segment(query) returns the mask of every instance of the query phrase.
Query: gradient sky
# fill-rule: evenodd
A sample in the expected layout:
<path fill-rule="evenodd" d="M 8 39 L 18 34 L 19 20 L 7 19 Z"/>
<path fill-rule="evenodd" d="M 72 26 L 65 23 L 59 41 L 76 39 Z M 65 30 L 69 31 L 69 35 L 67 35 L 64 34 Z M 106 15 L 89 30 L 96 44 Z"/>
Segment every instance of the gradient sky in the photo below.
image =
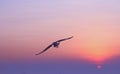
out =
<path fill-rule="evenodd" d="M 88 61 L 88 65 L 90 62 L 99 64 L 103 64 L 112 60 L 117 57 L 117 59 L 120 55 L 120 20 L 119 22 L 120 16 L 120 1 L 118 0 L 91 0 L 93 1 L 87 0 L 19 0 L 21 1 L 13 0 L 0 0 L 0 56 L 1 64 L 4 62 L 8 63 L 12 62 L 16 62 L 16 63 L 21 61 L 28 62 L 28 61 L 32 62 L 37 61 L 48 60 L 55 59 L 53 60 L 64 59 L 73 59 L 77 61 Z M 62 43 L 58 49 L 54 48 L 51 48 L 51 49 L 40 56 L 35 56 L 36 53 L 41 51 L 48 45 L 52 42 L 57 40 L 58 39 L 69 37 L 70 36 L 74 36 L 74 38 L 68 41 Z M 3 68 L 2 72 L 0 73 L 5 73 L 6 68 Z M 86 69 L 90 69 L 90 64 L 88 68 L 86 66 Z M 43 72 L 45 74 L 49 74 L 44 72 Z"/>

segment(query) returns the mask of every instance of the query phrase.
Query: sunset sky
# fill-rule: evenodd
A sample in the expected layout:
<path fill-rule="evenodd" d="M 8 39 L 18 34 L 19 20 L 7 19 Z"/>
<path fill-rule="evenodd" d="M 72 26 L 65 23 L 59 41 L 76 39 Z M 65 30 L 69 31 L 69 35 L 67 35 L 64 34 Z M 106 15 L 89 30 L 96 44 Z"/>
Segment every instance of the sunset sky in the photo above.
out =
<path fill-rule="evenodd" d="M 120 55 L 120 1 L 118 0 L 18 0 L 0 0 L 0 66 L 0 70 L 1 68 L 0 73 L 7 74 L 8 74 L 6 71 L 11 67 L 11 63 L 14 67 L 8 71 L 9 73 L 13 74 L 21 74 L 21 70 L 18 70 L 25 66 L 26 63 L 30 63 L 29 65 L 35 69 L 35 68 L 39 68 L 42 70 L 34 70 L 31 68 L 26 70 L 28 71 L 23 71 L 24 73 L 22 74 L 34 74 L 32 73 L 39 74 L 41 73 L 46 74 L 59 74 L 59 72 L 61 72 L 60 74 L 70 74 L 70 72 L 66 73 L 69 69 L 62 69 L 62 66 L 58 65 L 59 64 L 64 64 L 67 62 L 69 62 L 66 66 L 70 63 L 75 64 L 73 68 L 70 69 L 78 69 L 78 68 L 82 69 L 84 68 L 79 67 L 78 64 L 88 70 L 95 65 L 104 65 L 106 66 L 105 70 L 103 69 L 100 73 L 95 69 L 91 69 L 94 72 L 91 73 L 84 73 L 83 71 L 79 71 L 74 74 L 78 74 L 82 73 L 87 74 L 105 74 L 105 72 L 109 73 L 110 74 L 108 70 L 118 71 L 120 74 L 120 70 L 114 70 L 114 69 L 119 67 L 120 69 L 120 63 L 118 63 Z M 54 41 L 72 36 L 74 36 L 74 38 L 70 40 L 61 43 L 59 48 L 51 48 L 43 54 L 39 56 L 35 56 L 35 54 L 41 51 Z M 55 72 L 52 71 L 54 70 L 49 70 L 49 73 L 45 72 L 45 68 L 50 66 L 53 65 L 56 67 L 61 67 Z M 20 68 L 15 65 L 23 65 Z M 13 70 L 16 66 L 17 68 L 16 72 Z M 113 70 L 111 67 L 115 64 Z M 49 63 L 45 61 L 53 61 Z M 41 65 L 42 62 L 42 67 L 38 67 Z M 118 65 L 116 65 L 116 62 L 117 62 Z M 6 63 L 8 64 L 10 65 L 6 65 Z M 57 62 L 57 66 L 55 66 L 56 64 Z M 105 64 L 108 63 L 109 61 L 109 64 Z M 85 65 L 81 64 L 84 63 Z M 60 60 L 59 62 L 57 61 Z M 55 64 L 53 63 L 56 62 Z"/>

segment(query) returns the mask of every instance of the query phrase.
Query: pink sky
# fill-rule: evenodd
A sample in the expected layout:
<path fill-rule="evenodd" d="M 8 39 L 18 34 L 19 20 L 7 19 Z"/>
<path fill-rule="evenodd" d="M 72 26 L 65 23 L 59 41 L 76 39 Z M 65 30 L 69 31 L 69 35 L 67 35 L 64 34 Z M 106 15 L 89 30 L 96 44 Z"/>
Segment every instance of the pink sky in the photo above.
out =
<path fill-rule="evenodd" d="M 68 41 L 62 43 L 58 49 L 52 48 L 48 51 L 39 57 L 46 58 L 66 58 L 64 57 L 70 58 L 74 58 L 79 59 L 83 58 L 89 60 L 87 59 L 94 61 L 103 61 L 109 58 L 111 58 L 120 55 L 120 24 L 120 20 L 119 22 L 120 16 L 120 8 L 119 1 L 115 0 L 105 0 L 107 1 L 101 0 L 97 0 L 89 1 L 87 0 L 83 1 L 79 1 L 75 0 L 75 1 L 70 0 L 62 1 L 56 1 L 56 2 L 52 0 L 51 2 L 42 0 L 37 2 L 35 1 L 30 0 L 30 1 L 26 0 L 25 2 L 22 0 L 18 2 L 16 1 L 12 1 L 7 3 L 3 1 L 1 7 L 2 5 L 2 12 L 0 12 L 0 59 L 3 60 L 15 60 L 30 59 L 28 60 L 36 59 L 40 59 L 33 54 L 35 54 L 40 51 L 41 51 L 48 45 L 52 42 L 57 40 L 58 39 L 65 38 L 70 36 L 74 36 L 74 38 Z"/>

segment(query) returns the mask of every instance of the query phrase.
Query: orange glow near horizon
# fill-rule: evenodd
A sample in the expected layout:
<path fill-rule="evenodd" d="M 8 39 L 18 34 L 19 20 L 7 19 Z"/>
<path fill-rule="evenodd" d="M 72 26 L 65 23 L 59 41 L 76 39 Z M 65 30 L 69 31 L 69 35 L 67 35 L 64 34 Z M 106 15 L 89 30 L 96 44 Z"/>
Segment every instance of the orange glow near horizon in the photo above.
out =
<path fill-rule="evenodd" d="M 80 38 L 81 38 L 81 43 L 78 44 L 83 44 L 77 49 L 82 49 L 78 52 L 80 52 L 79 55 L 80 53 L 81 57 L 87 60 L 92 61 L 98 64 L 103 63 L 108 59 L 112 58 L 117 55 L 117 54 L 119 51 L 120 50 L 116 50 L 118 43 L 118 39 L 116 33 L 112 33 L 111 31 L 102 29 L 101 31 L 100 26 L 99 26 L 94 29 L 89 27 L 89 31 L 88 32 L 84 32 L 84 34 L 82 34 Z"/>
<path fill-rule="evenodd" d="M 84 58 L 88 59 L 88 60 L 92 61 L 97 64 L 100 64 L 104 62 L 108 59 L 112 57 L 111 55 L 113 55 L 111 51 L 101 50 L 94 50 L 92 51 L 93 50 L 89 51 L 86 53 L 87 52 L 83 53 Z"/>

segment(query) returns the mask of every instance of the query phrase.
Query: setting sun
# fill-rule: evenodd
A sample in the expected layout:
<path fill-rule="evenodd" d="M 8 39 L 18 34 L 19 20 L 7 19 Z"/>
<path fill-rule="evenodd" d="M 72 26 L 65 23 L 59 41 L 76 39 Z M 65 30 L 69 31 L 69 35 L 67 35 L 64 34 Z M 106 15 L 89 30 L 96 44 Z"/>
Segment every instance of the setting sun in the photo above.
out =
<path fill-rule="evenodd" d="M 87 30 L 88 29 L 88 31 L 85 31 L 83 35 L 82 33 L 80 37 L 82 43 L 79 44 L 83 44 L 79 46 L 82 46 L 79 48 L 83 50 L 79 51 L 82 53 L 79 53 L 83 55 L 81 56 L 96 63 L 101 63 L 107 60 L 108 59 L 113 57 L 114 55 L 115 57 L 117 52 L 116 47 L 118 46 L 116 46 L 118 43 L 118 37 L 119 37 L 114 30 L 114 32 L 110 31 L 111 30 L 115 28 L 111 27 L 108 27 L 107 30 L 104 28 L 105 27 L 100 25 L 96 27 L 93 25 L 92 24 L 89 28 L 89 30 L 88 27 L 85 27 L 83 28 Z"/>
<path fill-rule="evenodd" d="M 98 64 L 97 69 L 101 69 L 102 67 L 103 66 L 99 65 Z"/>

